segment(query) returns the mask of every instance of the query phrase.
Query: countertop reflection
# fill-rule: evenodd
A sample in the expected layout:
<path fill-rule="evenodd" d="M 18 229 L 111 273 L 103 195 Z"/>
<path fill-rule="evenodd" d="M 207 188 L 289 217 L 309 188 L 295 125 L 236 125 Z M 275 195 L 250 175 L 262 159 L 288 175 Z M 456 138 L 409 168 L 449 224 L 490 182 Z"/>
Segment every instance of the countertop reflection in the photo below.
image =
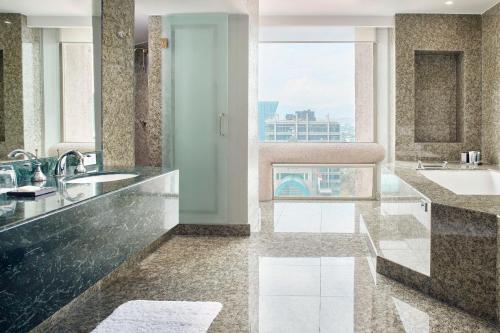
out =
<path fill-rule="evenodd" d="M 53 193 L 35 198 L 16 198 L 10 197 L 5 194 L 0 194 L 0 232 L 7 230 L 19 224 L 28 222 L 39 217 L 56 212 L 61 209 L 65 209 L 73 205 L 79 204 L 85 201 L 105 194 L 110 193 L 167 173 L 173 171 L 172 169 L 157 167 L 145 167 L 138 166 L 134 167 L 106 167 L 91 171 L 92 172 L 102 171 L 107 172 L 133 172 L 138 173 L 137 177 L 116 181 L 100 183 L 70 184 L 63 184 L 54 177 L 49 175 L 47 182 L 44 186 L 49 187 L 56 187 L 57 191 Z M 18 184 L 21 186 L 31 184 Z"/>

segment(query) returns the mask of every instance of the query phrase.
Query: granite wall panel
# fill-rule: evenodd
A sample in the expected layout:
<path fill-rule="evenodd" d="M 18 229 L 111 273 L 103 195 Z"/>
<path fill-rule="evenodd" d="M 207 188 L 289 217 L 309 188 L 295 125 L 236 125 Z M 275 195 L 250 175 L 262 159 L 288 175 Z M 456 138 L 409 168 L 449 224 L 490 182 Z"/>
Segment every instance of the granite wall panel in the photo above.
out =
<path fill-rule="evenodd" d="M 22 71 L 22 31 L 23 17 L 19 14 L 8 14 L 0 13 L 0 20 L 1 27 L 0 32 L 0 47 L 3 51 L 3 104 L 4 110 L 2 120 L 3 127 L 0 130 L 4 139 L 0 144 L 0 158 L 5 157 L 8 152 L 15 148 L 24 147 L 23 124 L 23 88 L 22 84 L 23 80 Z M 4 24 L 5 20 L 11 22 L 10 24 Z"/>
<path fill-rule="evenodd" d="M 22 37 L 23 43 L 22 47 L 23 77 L 23 122 L 24 144 L 24 149 L 31 152 L 38 152 L 39 156 L 43 155 L 44 139 L 43 91 L 42 34 L 42 30 L 38 28 L 31 28 L 27 27 L 27 18 L 22 15 Z"/>
<path fill-rule="evenodd" d="M 490 163 L 500 164 L 500 3 L 495 6 L 483 14 L 482 25 L 482 75 L 483 79 L 482 90 L 482 141 L 483 159 Z"/>
<path fill-rule="evenodd" d="M 27 24 L 27 19 L 25 15 L 11 13 L 7 14 L 0 13 L 0 49 L 3 55 L 2 82 L 3 96 L 0 101 L 1 105 L 0 120 L 0 160 L 5 160 L 7 153 L 16 148 L 22 148 L 34 152 L 36 148 L 41 152 L 43 134 L 42 129 L 43 125 L 42 86 L 41 30 L 29 28 Z M 6 25 L 5 21 L 12 22 Z"/>
<path fill-rule="evenodd" d="M 458 125 L 458 114 L 463 112 L 458 101 L 462 99 L 462 92 L 460 89 L 460 68 L 462 63 L 460 53 L 436 53 L 418 52 L 415 56 L 415 142 L 460 142 L 462 134 Z"/>
<path fill-rule="evenodd" d="M 431 294 L 439 299 L 463 309 L 470 313 L 477 315 L 489 320 L 498 320 L 497 313 L 498 309 L 497 294 L 498 290 L 497 271 L 497 250 L 498 246 L 497 239 L 498 219 L 496 215 L 490 214 L 433 203 L 432 210 L 431 251 Z"/>
<path fill-rule="evenodd" d="M 136 50 L 135 57 L 135 95 L 136 99 L 135 104 L 135 161 L 137 165 L 154 166 L 162 166 L 162 103 L 161 68 L 162 64 L 161 53 L 161 16 L 151 16 L 148 20 L 148 43 L 135 46 L 148 49 L 144 59 L 143 54 L 141 50 Z"/>
<path fill-rule="evenodd" d="M 102 104 L 102 142 L 104 161 L 105 165 L 116 166 L 131 166 L 135 164 L 134 139 L 134 57 L 134 0 L 103 0 L 102 5 Z"/>
<path fill-rule="evenodd" d="M 148 151 L 149 155 L 149 165 L 156 166 L 162 166 L 162 160 L 162 97 L 161 90 L 162 92 L 161 72 L 162 68 L 161 51 L 161 16 L 150 16 L 148 22 L 148 34 L 149 56 L 148 81 L 148 99 L 147 136 Z"/>
<path fill-rule="evenodd" d="M 480 149 L 481 143 L 481 15 L 439 15 L 417 14 L 397 14 L 395 27 L 396 61 L 396 160 L 414 160 L 418 158 L 426 160 L 458 160 L 460 151 Z M 459 73 L 463 78 L 463 99 L 457 103 L 463 103 L 463 119 L 458 118 L 457 123 L 462 126 L 461 130 L 461 142 L 416 142 L 415 119 L 416 115 L 415 90 L 415 51 L 452 52 L 459 52 L 463 54 L 463 73 Z M 428 122 L 443 124 L 439 119 L 434 119 L 438 114 L 430 112 Z M 426 130 L 442 131 L 441 125 Z M 435 133 L 434 137 L 441 137 L 441 133 Z"/>
<path fill-rule="evenodd" d="M 147 143 L 148 93 L 148 77 L 147 44 L 136 45 L 134 56 L 135 86 L 134 84 L 135 106 L 135 164 L 144 166 L 149 165 L 149 147 Z"/>

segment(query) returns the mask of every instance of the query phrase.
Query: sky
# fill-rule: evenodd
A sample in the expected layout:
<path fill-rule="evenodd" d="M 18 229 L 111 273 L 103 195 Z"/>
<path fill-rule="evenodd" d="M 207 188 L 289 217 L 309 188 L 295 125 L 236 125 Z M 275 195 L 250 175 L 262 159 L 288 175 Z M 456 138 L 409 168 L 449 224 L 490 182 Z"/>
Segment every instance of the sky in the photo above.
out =
<path fill-rule="evenodd" d="M 281 116 L 296 111 L 310 109 L 316 112 L 317 117 L 325 117 L 329 113 L 331 119 L 354 119 L 355 95 L 355 66 L 354 43 L 260 43 L 259 48 L 259 101 L 279 101 L 277 113 Z"/>

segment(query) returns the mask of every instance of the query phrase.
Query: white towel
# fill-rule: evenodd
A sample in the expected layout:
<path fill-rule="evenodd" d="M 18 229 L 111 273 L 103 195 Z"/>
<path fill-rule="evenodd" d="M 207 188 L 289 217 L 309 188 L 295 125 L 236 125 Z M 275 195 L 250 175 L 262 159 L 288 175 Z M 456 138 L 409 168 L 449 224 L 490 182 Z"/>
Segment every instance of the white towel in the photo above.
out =
<path fill-rule="evenodd" d="M 140 300 L 135 300 L 124 303 L 114 310 L 112 314 L 99 324 L 92 332 L 95 333 L 117 333 L 156 332 L 195 333 L 206 332 L 215 318 L 222 308 L 222 304 L 217 302 L 152 301 Z"/>

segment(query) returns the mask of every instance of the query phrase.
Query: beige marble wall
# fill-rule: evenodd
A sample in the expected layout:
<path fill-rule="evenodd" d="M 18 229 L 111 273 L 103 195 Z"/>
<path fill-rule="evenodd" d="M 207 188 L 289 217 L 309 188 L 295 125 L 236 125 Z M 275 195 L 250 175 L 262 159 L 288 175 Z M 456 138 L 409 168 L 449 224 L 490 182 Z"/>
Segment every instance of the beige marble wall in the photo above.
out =
<path fill-rule="evenodd" d="M 482 111 L 483 115 L 482 124 L 482 142 L 483 158 L 490 163 L 500 164 L 500 64 L 500 3 L 483 14 L 482 24 L 482 40 L 483 44 L 482 55 L 482 74 L 483 78 L 482 93 Z"/>
<path fill-rule="evenodd" d="M 0 116 L 0 160 L 6 159 L 7 153 L 16 148 L 24 148 L 33 152 L 37 149 L 41 150 L 42 140 L 42 127 L 43 121 L 42 110 L 41 61 L 40 29 L 29 29 L 26 24 L 26 17 L 20 14 L 8 14 L 0 13 L 0 47 L 3 51 L 3 110 Z M 12 24 L 5 24 L 4 21 L 10 21 Z"/>
<path fill-rule="evenodd" d="M 395 19 L 396 77 L 396 160 L 413 160 L 417 158 L 431 160 L 458 160 L 461 151 L 480 149 L 481 145 L 481 15 L 434 15 L 398 14 Z M 461 142 L 432 142 L 422 143 L 416 142 L 415 131 L 415 51 L 463 52 L 463 101 L 463 121 Z M 432 118 L 432 122 L 443 125 L 441 120 Z M 441 131 L 440 126 L 436 126 L 434 131 Z"/>
<path fill-rule="evenodd" d="M 3 126 L 0 130 L 3 134 L 4 139 L 0 144 L 0 158 L 4 158 L 9 151 L 18 147 L 23 147 L 24 143 L 23 130 L 23 110 L 22 63 L 22 16 L 19 14 L 0 14 L 0 24 L 2 24 L 0 31 L 0 49 L 3 49 L 3 61 L 4 65 L 3 74 L 4 87 L 3 94 L 4 105 L 3 120 Z M 12 24 L 4 24 L 4 21 L 10 21 Z"/>
<path fill-rule="evenodd" d="M 374 47 L 372 43 L 356 43 L 355 46 L 355 128 L 355 134 L 356 142 L 374 142 L 374 116 L 373 118 L 374 105 Z"/>
<path fill-rule="evenodd" d="M 148 20 L 148 43 L 139 45 L 137 47 L 147 48 L 146 60 L 146 71 L 143 66 L 142 50 L 135 51 L 135 150 L 135 161 L 137 165 L 162 166 L 162 113 L 161 58 L 161 16 L 151 16 Z"/>
<path fill-rule="evenodd" d="M 135 0 L 103 0 L 102 5 L 102 135 L 103 158 L 105 165 L 118 166 L 130 166 L 135 164 L 134 134 L 135 130 L 134 121 L 134 17 Z"/>
<path fill-rule="evenodd" d="M 135 103 L 135 165 L 149 165 L 149 151 L 147 143 L 148 107 L 148 92 L 147 53 L 144 54 L 142 49 L 147 49 L 147 44 L 136 45 L 134 57 L 134 63 L 135 83 L 134 87 Z"/>
<path fill-rule="evenodd" d="M 415 55 L 415 142 L 461 142 L 461 131 L 457 121 L 459 117 L 457 115 L 462 113 L 461 103 L 456 102 L 463 99 L 459 76 L 461 72 L 459 69 L 462 62 L 460 53 L 434 53 L 420 52 Z"/>
<path fill-rule="evenodd" d="M 149 56 L 148 81 L 149 94 L 148 101 L 147 136 L 149 155 L 149 165 L 158 166 L 162 166 L 162 103 L 161 60 L 161 16 L 150 16 L 148 22 L 148 34 Z"/>
<path fill-rule="evenodd" d="M 25 16 L 22 16 L 23 64 L 23 119 L 24 149 L 31 152 L 38 152 L 38 155 L 43 155 L 44 139 L 43 91 L 42 72 L 43 72 L 42 55 L 42 33 L 41 29 L 27 27 L 27 20 Z"/>

